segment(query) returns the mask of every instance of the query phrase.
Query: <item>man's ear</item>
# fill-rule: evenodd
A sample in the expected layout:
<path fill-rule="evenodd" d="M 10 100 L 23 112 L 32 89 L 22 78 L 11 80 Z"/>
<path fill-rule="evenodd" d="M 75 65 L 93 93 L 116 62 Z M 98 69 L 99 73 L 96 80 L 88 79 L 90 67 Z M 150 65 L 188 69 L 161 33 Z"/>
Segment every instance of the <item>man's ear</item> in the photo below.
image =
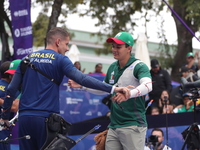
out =
<path fill-rule="evenodd" d="M 129 46 L 128 49 L 130 50 L 130 54 L 132 50 L 132 46 Z"/>
<path fill-rule="evenodd" d="M 59 46 L 60 42 L 60 41 L 59 37 L 58 40 L 57 38 L 55 42 L 56 46 Z"/>

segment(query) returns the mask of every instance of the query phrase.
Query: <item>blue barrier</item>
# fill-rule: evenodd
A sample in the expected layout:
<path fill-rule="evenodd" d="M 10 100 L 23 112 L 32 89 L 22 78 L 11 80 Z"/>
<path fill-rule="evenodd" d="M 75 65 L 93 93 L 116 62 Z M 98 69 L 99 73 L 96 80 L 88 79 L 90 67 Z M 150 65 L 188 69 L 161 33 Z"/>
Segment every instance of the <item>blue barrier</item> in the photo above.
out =
<path fill-rule="evenodd" d="M 108 107 L 101 103 L 101 100 L 107 95 L 95 95 L 81 89 L 71 89 L 67 84 L 68 79 L 65 77 L 62 82 L 60 88 L 60 113 L 67 121 L 72 123 L 72 126 L 68 134 L 70 138 L 76 140 L 88 131 L 98 124 L 100 124 L 101 128 L 95 131 L 94 134 L 90 134 L 74 146 L 71 150 L 95 150 L 94 147 L 95 144 L 94 137 L 96 134 L 105 130 L 110 121 L 106 114 L 109 110 Z M 184 141 L 181 134 L 188 126 L 192 124 L 194 120 L 194 115 L 192 111 L 191 113 L 168 114 L 167 119 L 169 128 L 168 129 L 168 135 L 169 139 L 168 141 L 169 145 L 173 150 L 177 150 L 181 149 L 182 145 L 183 145 Z M 152 129 L 153 128 L 157 127 L 162 128 L 165 134 L 166 126 L 166 115 L 156 115 L 152 116 L 148 115 L 147 119 L 148 124 L 147 139 L 150 134 Z M 92 76 L 102 81 L 103 82 L 104 76 Z M 200 122 L 200 118 L 197 114 L 197 121 Z M 18 135 L 15 132 L 14 136 Z M 177 83 L 174 87 L 178 85 Z M 16 149 L 11 149 L 14 150 Z"/>
<path fill-rule="evenodd" d="M 167 120 L 165 114 L 159 115 L 147 115 L 148 129 L 146 137 L 147 139 L 151 134 L 151 133 L 152 128 L 161 128 L 164 132 L 165 136 L 164 145 L 166 142 L 166 121 L 168 125 L 168 145 L 174 150 L 180 150 L 184 144 L 184 140 L 181 133 L 187 128 L 194 123 L 194 113 L 192 112 L 187 112 L 187 113 L 167 114 Z M 84 139 L 73 148 L 72 150 L 77 150 L 81 147 L 82 147 L 86 148 L 83 150 L 92 150 L 92 148 L 95 144 L 94 137 L 98 132 L 100 132 L 104 131 L 109 123 L 110 122 L 108 117 L 104 116 L 96 118 L 95 118 L 72 124 L 72 126 L 69 133 L 69 137 L 73 139 L 77 139 L 80 135 L 84 134 L 90 129 L 97 124 L 101 124 L 101 128 L 99 130 L 95 131 L 95 133 Z M 198 111 L 197 114 L 196 122 L 200 122 L 200 116 Z"/>
<path fill-rule="evenodd" d="M 107 106 L 106 106 L 100 101 L 108 94 L 102 95 L 97 95 L 93 94 L 81 89 L 72 89 L 68 86 L 67 81 L 69 80 L 65 77 L 63 80 L 63 81 L 60 86 L 60 114 L 69 122 L 73 123 L 98 117 L 105 115 L 109 110 Z M 104 81 L 103 80 L 105 76 L 92 76 L 94 77 L 102 81 Z"/>

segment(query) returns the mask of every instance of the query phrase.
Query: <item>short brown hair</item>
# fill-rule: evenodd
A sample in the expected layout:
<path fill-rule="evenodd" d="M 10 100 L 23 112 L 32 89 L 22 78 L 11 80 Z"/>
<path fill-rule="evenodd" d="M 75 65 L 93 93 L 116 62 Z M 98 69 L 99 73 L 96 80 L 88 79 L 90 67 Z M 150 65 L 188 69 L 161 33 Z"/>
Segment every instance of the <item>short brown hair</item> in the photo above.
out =
<path fill-rule="evenodd" d="M 50 30 L 49 31 L 47 34 L 46 39 L 46 44 L 50 44 L 54 42 L 53 41 L 57 38 L 61 38 L 60 39 L 64 40 L 65 38 L 70 36 L 70 34 L 66 29 L 59 27 L 55 27 Z"/>
<path fill-rule="evenodd" d="M 164 136 L 164 133 L 162 129 L 158 128 L 154 128 L 151 133 L 151 134 L 155 131 L 159 131 L 163 134 L 161 135 Z"/>

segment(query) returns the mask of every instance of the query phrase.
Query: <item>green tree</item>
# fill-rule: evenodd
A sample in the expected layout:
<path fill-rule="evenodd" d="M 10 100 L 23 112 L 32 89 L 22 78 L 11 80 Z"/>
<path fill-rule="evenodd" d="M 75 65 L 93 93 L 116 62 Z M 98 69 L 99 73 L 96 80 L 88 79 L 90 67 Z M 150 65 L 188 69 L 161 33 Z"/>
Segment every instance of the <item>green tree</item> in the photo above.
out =
<path fill-rule="evenodd" d="M 33 45 L 37 47 L 45 47 L 45 41 L 46 33 L 48 26 L 49 22 L 49 18 L 46 13 L 42 12 L 40 13 L 39 14 L 36 20 L 33 24 L 32 27 L 33 25 Z M 60 25 L 62 26 L 62 27 L 67 29 L 67 26 L 66 28 L 65 24 Z M 74 35 L 72 34 L 69 36 L 73 37 Z"/>
<path fill-rule="evenodd" d="M 178 70 L 185 62 L 185 57 L 188 52 L 192 52 L 193 50 L 192 45 L 192 41 L 193 35 L 188 31 L 184 25 L 183 26 L 174 14 L 173 17 L 175 21 L 177 32 L 178 42 L 178 46 L 177 51 L 174 57 L 174 62 L 172 68 L 172 73 L 171 75 L 173 80 L 179 81 L 178 80 Z M 176 13 L 180 16 L 187 25 L 194 33 L 198 31 L 200 26 L 200 1 L 184 0 L 173 0 L 173 8 Z"/>
<path fill-rule="evenodd" d="M 46 35 L 47 27 L 49 21 L 49 17 L 45 14 L 42 12 L 40 13 L 39 14 L 35 22 L 32 24 L 33 28 L 32 27 L 33 31 L 33 45 L 37 47 L 44 46 L 45 44 L 45 39 Z"/>
<path fill-rule="evenodd" d="M 59 22 L 62 24 L 63 24 L 65 20 L 59 20 L 59 17 L 62 16 L 63 18 L 67 18 L 67 15 L 70 13 L 74 13 L 76 12 L 76 8 L 78 4 L 84 4 L 83 0 L 72 0 L 74 1 L 68 0 L 36 0 L 36 3 L 41 4 L 43 7 L 44 12 L 46 12 L 46 14 L 49 10 L 49 6 L 52 6 L 50 10 L 51 10 L 51 14 L 49 18 L 48 26 L 46 32 L 48 32 L 51 28 L 56 27 Z"/>
<path fill-rule="evenodd" d="M 92 18 L 98 18 L 98 22 L 95 26 L 101 26 L 101 30 L 99 34 L 100 36 L 102 33 L 106 33 L 109 37 L 111 37 L 115 35 L 120 31 L 125 31 L 129 32 L 133 34 L 134 32 L 134 28 L 137 24 L 136 23 L 138 19 L 145 18 L 146 23 L 147 22 L 151 19 L 148 14 L 148 10 L 151 10 L 155 12 L 162 10 L 163 6 L 163 4 L 162 3 L 156 4 L 151 1 L 151 0 L 147 1 L 135 0 L 113 0 L 101 1 L 91 0 L 89 6 L 91 7 L 84 13 L 80 15 L 91 15 Z M 104 44 L 105 48 L 102 50 L 97 50 L 98 54 L 102 53 L 106 54 L 110 52 L 110 48 L 109 48 L 107 43 Z M 133 15 L 140 13 L 140 18 L 137 18 Z"/>
<path fill-rule="evenodd" d="M 4 0 L 1 0 L 0 3 L 0 37 L 2 44 L 2 56 L 1 61 L 3 62 L 9 60 L 10 60 L 11 56 L 8 42 L 9 35 L 7 31 L 6 30 L 6 29 L 5 25 L 6 23 L 10 30 L 11 35 L 12 33 L 12 29 L 11 20 L 9 18 L 8 13 L 9 11 L 7 6 L 8 5 L 4 4 L 8 2 Z"/>
<path fill-rule="evenodd" d="M 98 18 L 99 22 L 95 26 L 102 26 L 103 31 L 109 35 L 107 36 L 114 36 L 117 32 L 122 31 L 127 31 L 133 34 L 133 28 L 136 24 L 134 19 L 133 21 L 133 16 L 137 11 L 146 15 L 143 15 L 147 22 L 152 18 L 148 18 L 148 11 L 151 10 L 155 12 L 158 17 L 159 14 L 163 9 L 165 5 L 162 1 L 146 0 L 148 1 L 134 0 L 112 0 L 102 1 L 90 0 L 90 9 L 86 13 L 81 15 L 90 14 L 94 18 Z M 179 79 L 178 72 L 178 68 L 185 63 L 185 56 L 187 52 L 193 51 L 192 46 L 192 40 L 193 36 L 180 22 L 172 13 L 176 24 L 178 39 L 178 44 L 177 49 L 175 53 L 174 60 L 172 64 L 172 75 L 171 73 L 172 80 L 178 81 Z M 194 33 L 198 31 L 200 24 L 200 16 L 199 18 L 200 13 L 199 11 L 200 1 L 182 0 L 172 0 L 168 2 L 173 6 L 173 8 L 177 13 L 185 22 L 191 29 Z M 165 37 L 164 39 L 164 34 L 161 34 L 160 38 L 163 38 L 163 44 L 167 44 Z M 103 51 L 105 53 L 109 53 L 106 51 L 110 48 L 105 48 Z M 100 54 L 102 51 L 98 51 Z M 165 59 L 168 60 L 170 59 Z"/>
<path fill-rule="evenodd" d="M 134 28 L 136 25 L 137 19 L 133 18 L 135 14 L 138 13 L 142 14 L 140 18 L 144 18 L 146 22 L 150 21 L 151 19 L 149 12 L 150 11 L 155 13 L 155 15 L 159 16 L 165 5 L 162 1 L 146 0 L 148 1 L 134 0 L 89 0 L 91 1 L 83 0 L 72 0 L 74 1 L 66 0 L 36 0 L 36 3 L 41 4 L 43 8 L 44 13 L 48 12 L 50 5 L 52 12 L 47 25 L 44 29 L 38 21 L 33 28 L 36 31 L 39 25 L 45 30 L 36 32 L 40 38 L 44 39 L 43 35 L 51 28 L 56 26 L 59 21 L 62 23 L 66 20 L 59 20 L 60 15 L 66 18 L 68 14 L 77 12 L 77 7 L 79 4 L 83 4 L 89 3 L 89 9 L 85 10 L 85 13 L 81 13 L 80 16 L 85 15 L 89 15 L 93 17 L 98 19 L 96 26 L 101 26 L 101 32 L 97 34 L 107 33 L 108 37 L 113 36 L 120 31 L 127 31 L 134 34 Z M 177 49 L 175 53 L 174 60 L 172 64 L 172 73 L 171 75 L 173 80 L 178 81 L 178 69 L 185 61 L 185 57 L 186 53 L 192 51 L 192 40 L 193 36 L 191 34 L 180 22 L 172 13 L 176 24 L 178 39 L 178 44 Z M 191 29 L 194 33 L 199 30 L 200 22 L 200 1 L 190 0 L 169 0 L 170 4 L 177 13 L 185 22 Z M 11 31 L 11 23 L 5 9 L 4 4 L 4 0 L 0 1 L 1 12 L 0 21 L 1 33 L 5 32 L 2 21 L 6 21 Z M 169 59 L 165 60 L 171 60 L 171 55 L 168 55 L 169 49 L 167 45 L 167 41 L 165 37 L 164 31 L 160 30 L 162 31 L 158 34 L 161 39 L 161 43 L 166 46 L 161 46 L 162 49 L 166 49 L 166 53 Z M 98 54 L 103 53 L 107 54 L 109 51 L 108 45 L 105 44 L 106 49 L 97 51 Z M 45 22 L 45 17 L 41 19 L 47 24 L 47 19 Z M 9 50 L 7 47 L 7 53 Z M 39 15 L 44 15 L 43 13 Z"/>
<path fill-rule="evenodd" d="M 66 28 L 65 23 L 67 16 L 70 13 L 74 13 L 76 12 L 76 8 L 78 4 L 83 4 L 83 1 L 81 0 L 72 0 L 74 1 L 66 0 L 36 0 L 36 4 L 42 5 L 43 6 L 42 11 L 42 13 L 40 13 L 36 21 L 33 25 L 34 44 L 34 46 L 43 46 L 45 42 L 45 37 L 47 32 L 52 28 L 57 26 L 59 22 L 59 25 L 65 28 Z M 51 11 L 51 15 L 49 16 L 46 14 L 50 13 L 48 12 Z M 49 6 L 51 6 L 51 10 L 50 8 Z M 61 18 L 63 19 L 58 19 Z"/>

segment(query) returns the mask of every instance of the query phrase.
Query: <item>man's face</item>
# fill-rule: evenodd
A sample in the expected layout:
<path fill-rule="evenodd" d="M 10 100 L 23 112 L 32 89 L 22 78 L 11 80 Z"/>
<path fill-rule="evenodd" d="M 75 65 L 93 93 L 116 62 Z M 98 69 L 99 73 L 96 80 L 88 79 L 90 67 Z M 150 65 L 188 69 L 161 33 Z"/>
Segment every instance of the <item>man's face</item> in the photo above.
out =
<path fill-rule="evenodd" d="M 95 71 L 95 72 L 100 73 L 102 72 L 102 64 L 101 66 L 100 64 L 96 66 Z"/>
<path fill-rule="evenodd" d="M 159 71 L 160 67 L 159 66 L 157 67 L 152 67 L 151 70 L 155 73 L 157 73 Z"/>
<path fill-rule="evenodd" d="M 188 63 L 192 61 L 194 58 L 193 56 L 189 56 L 191 57 L 187 57 L 186 60 Z"/>
<path fill-rule="evenodd" d="M 158 131 L 154 131 L 153 130 L 152 135 L 154 135 L 158 137 L 158 142 L 161 143 L 163 143 L 161 142 L 165 139 L 164 138 L 162 134 L 162 132 Z"/>
<path fill-rule="evenodd" d="M 79 62 L 75 62 L 74 66 L 79 70 L 80 70 L 81 66 Z"/>
<path fill-rule="evenodd" d="M 189 73 L 189 71 L 184 72 L 182 73 L 182 77 L 185 77 L 186 78 Z"/>
<path fill-rule="evenodd" d="M 65 55 L 66 52 L 69 51 L 69 42 L 70 38 L 68 37 L 67 36 L 64 40 L 60 39 L 58 39 L 56 40 L 56 44 L 58 49 L 58 53 L 63 54 L 61 55 Z"/>
<path fill-rule="evenodd" d="M 183 102 L 185 106 L 190 100 L 190 97 L 189 96 L 185 96 L 184 98 L 183 96 Z"/>
<path fill-rule="evenodd" d="M 114 58 L 118 60 L 122 60 L 128 57 L 130 57 L 131 47 L 131 46 L 126 47 L 126 45 L 125 44 L 121 44 L 120 46 L 120 44 L 112 43 L 112 51 Z"/>

